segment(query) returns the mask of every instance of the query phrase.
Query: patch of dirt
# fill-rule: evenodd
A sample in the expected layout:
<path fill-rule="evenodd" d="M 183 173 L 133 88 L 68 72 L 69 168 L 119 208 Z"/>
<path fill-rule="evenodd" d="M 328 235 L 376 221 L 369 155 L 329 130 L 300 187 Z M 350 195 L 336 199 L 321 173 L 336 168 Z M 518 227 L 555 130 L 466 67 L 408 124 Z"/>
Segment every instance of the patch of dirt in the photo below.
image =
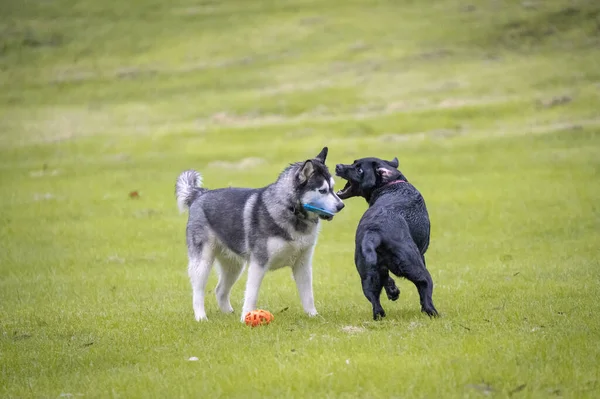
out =
<path fill-rule="evenodd" d="M 416 56 L 417 58 L 425 60 L 436 60 L 448 57 L 454 54 L 452 51 L 445 49 L 441 49 L 437 50 L 426 52 L 421 53 Z"/>
<path fill-rule="evenodd" d="M 109 155 L 105 157 L 105 160 L 116 163 L 127 162 L 131 160 L 131 156 L 129 154 L 123 153 L 119 153 L 117 154 Z"/>
<path fill-rule="evenodd" d="M 212 116 L 209 123 L 211 122 L 218 125 L 224 125 L 234 127 L 243 127 L 256 126 L 273 125 L 284 124 L 293 119 L 280 115 L 273 114 L 269 115 L 259 115 L 257 116 L 249 114 L 245 115 L 236 115 L 225 112 L 220 112 Z"/>
<path fill-rule="evenodd" d="M 364 51 L 370 48 L 372 46 L 370 46 L 361 40 L 359 41 L 358 41 L 349 46 L 348 49 L 350 51 L 357 52 Z"/>
<path fill-rule="evenodd" d="M 32 171 L 30 173 L 30 177 L 34 178 L 38 178 L 52 176 L 56 176 L 61 172 L 58 170 L 52 170 L 42 169 L 44 170 Z"/>
<path fill-rule="evenodd" d="M 25 134 L 21 136 L 23 141 L 37 143 L 50 143 L 59 142 L 98 133 L 105 131 L 109 122 L 109 115 L 101 112 L 95 112 L 81 108 L 77 109 L 57 107 L 48 107 L 40 112 L 32 114 L 29 119 L 23 120 L 21 129 Z"/>
<path fill-rule="evenodd" d="M 600 14 L 600 8 L 596 2 L 582 2 L 578 7 L 571 6 L 560 9 L 562 10 L 546 11 L 538 10 L 534 13 L 527 13 L 516 19 L 499 26 L 491 35 L 491 42 L 486 45 L 495 44 L 512 49 L 519 48 L 530 48 L 553 42 L 557 43 L 568 39 L 571 32 L 578 30 L 584 31 L 596 25 L 597 19 Z M 523 3 L 529 5 L 525 8 L 536 9 L 536 5 L 530 1 Z M 598 36 L 600 31 L 596 30 L 592 35 Z"/>
<path fill-rule="evenodd" d="M 53 194 L 49 193 L 36 193 L 33 198 L 35 202 L 36 201 L 40 201 L 51 200 L 56 198 Z"/>
<path fill-rule="evenodd" d="M 31 30 L 27 30 L 20 41 L 20 44 L 24 47 L 38 48 L 39 47 L 57 47 L 63 44 L 63 39 L 62 35 L 55 33 L 39 32 L 35 32 Z"/>
<path fill-rule="evenodd" d="M 483 383 L 475 384 L 470 384 L 466 386 L 469 388 L 474 389 L 480 392 L 485 395 L 490 395 L 495 392 L 495 389 L 489 384 L 485 382 L 481 382 Z"/>
<path fill-rule="evenodd" d="M 437 129 L 429 131 L 412 133 L 407 133 L 403 134 L 399 133 L 386 133 L 380 136 L 380 141 L 391 142 L 403 142 L 417 139 L 422 140 L 427 138 L 438 139 L 446 139 L 454 137 L 460 135 L 462 131 L 459 127 L 455 129 Z"/>
<path fill-rule="evenodd" d="M 278 86 L 272 87 L 268 87 L 262 90 L 262 93 L 271 95 L 272 94 L 290 93 L 294 92 L 311 91 L 316 89 L 323 88 L 331 87 L 334 83 L 330 80 L 317 80 L 317 81 L 301 83 L 286 83 Z"/>
<path fill-rule="evenodd" d="M 120 257 L 117 255 L 112 255 L 107 258 L 107 260 L 109 263 L 113 263 L 122 264 L 125 262 L 125 259 Z"/>
<path fill-rule="evenodd" d="M 409 330 L 413 330 L 421 326 L 422 324 L 419 322 L 417 322 L 413 321 L 409 323 L 408 328 Z"/>
<path fill-rule="evenodd" d="M 136 211 L 133 215 L 137 218 L 151 218 L 157 216 L 158 216 L 162 213 L 160 211 L 153 209 L 141 209 L 143 210 Z"/>
<path fill-rule="evenodd" d="M 206 15 L 213 14 L 219 8 L 209 5 L 201 5 L 199 6 L 185 7 L 181 7 L 173 9 L 172 13 L 176 15 L 187 15 L 191 16 L 196 15 Z"/>
<path fill-rule="evenodd" d="M 550 108 L 566 104 L 572 101 L 572 97 L 567 95 L 562 95 L 560 96 L 555 96 L 551 98 L 547 99 L 539 100 L 537 102 L 538 105 L 545 108 Z"/>
<path fill-rule="evenodd" d="M 349 325 L 341 328 L 342 331 L 349 334 L 353 334 L 362 333 L 366 331 L 366 329 L 362 327 Z"/>
<path fill-rule="evenodd" d="M 116 77 L 120 79 L 135 79 L 135 78 L 151 76 L 157 74 L 159 71 L 152 69 L 144 69 L 136 67 L 123 67 L 125 68 L 120 68 L 115 71 Z"/>
<path fill-rule="evenodd" d="M 464 5 L 460 7 L 460 11 L 463 12 L 467 13 L 476 11 L 478 9 L 472 4 L 467 4 L 469 5 Z"/>
<path fill-rule="evenodd" d="M 298 137 L 309 136 L 313 134 L 314 133 L 314 129 L 308 128 L 299 128 L 287 132 L 285 136 L 289 138 L 294 137 Z"/>
<path fill-rule="evenodd" d="M 468 106 L 487 105 L 505 102 L 511 99 L 503 97 L 499 98 L 447 98 L 435 104 L 423 102 L 410 103 L 402 102 L 392 102 L 386 105 L 369 104 L 360 106 L 352 113 L 330 113 L 326 107 L 319 105 L 307 112 L 294 116 L 289 116 L 274 114 L 259 115 L 253 114 L 237 115 L 226 112 L 219 112 L 206 121 L 199 120 L 198 123 L 207 125 L 214 124 L 240 128 L 262 126 L 282 125 L 308 121 L 317 122 L 322 122 L 354 120 L 362 120 L 397 113 L 423 111 L 440 109 L 457 108 Z"/>
<path fill-rule="evenodd" d="M 56 83 L 79 82 L 96 78 L 97 74 L 93 72 L 76 70 L 70 69 L 61 69 L 56 71 L 56 75 L 54 78 L 50 79 L 50 83 Z"/>
<path fill-rule="evenodd" d="M 225 60 L 216 62 L 213 66 L 217 68 L 224 68 L 232 66 L 248 65 L 256 61 L 256 57 L 252 56 L 247 56 L 243 57 Z"/>
<path fill-rule="evenodd" d="M 410 141 L 411 140 L 419 139 L 421 140 L 425 138 L 425 133 L 409 133 L 405 134 L 395 133 L 385 133 L 378 138 L 382 141 L 393 143 Z"/>
<path fill-rule="evenodd" d="M 322 17 L 317 16 L 302 18 L 300 22 L 301 25 L 310 26 L 324 24 L 326 21 L 326 19 Z"/>
<path fill-rule="evenodd" d="M 261 165 L 265 163 L 265 159 L 256 157 L 247 157 L 249 158 L 244 158 L 237 162 L 223 161 L 218 160 L 209 163 L 207 167 L 214 168 L 232 169 L 239 170 L 250 169 Z"/>

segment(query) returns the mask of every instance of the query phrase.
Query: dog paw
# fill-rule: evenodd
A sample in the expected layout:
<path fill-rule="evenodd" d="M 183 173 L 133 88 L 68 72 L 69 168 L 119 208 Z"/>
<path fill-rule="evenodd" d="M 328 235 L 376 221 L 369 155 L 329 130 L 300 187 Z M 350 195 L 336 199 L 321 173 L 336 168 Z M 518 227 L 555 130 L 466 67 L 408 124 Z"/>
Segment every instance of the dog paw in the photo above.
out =
<path fill-rule="evenodd" d="M 387 280 L 384 285 L 384 288 L 388 299 L 392 301 L 396 301 L 399 298 L 400 292 L 399 288 L 396 286 L 395 282 L 392 278 L 388 276 Z"/>
<path fill-rule="evenodd" d="M 384 310 L 382 309 L 378 310 L 374 310 L 373 315 L 373 320 L 378 321 L 376 320 L 380 320 L 385 317 L 386 317 L 386 314 Z"/>
<path fill-rule="evenodd" d="M 248 313 L 252 311 L 253 310 L 245 310 L 247 311 L 242 311 L 240 321 L 243 323 L 245 323 L 245 317 Z"/>
<path fill-rule="evenodd" d="M 433 318 L 435 317 L 439 317 L 439 314 L 436 309 L 432 306 L 430 307 L 424 307 L 422 308 L 422 312 L 427 314 L 428 316 Z"/>
<path fill-rule="evenodd" d="M 398 300 L 400 294 L 400 290 L 396 287 L 392 287 L 394 288 L 386 289 L 386 294 L 388 299 L 392 301 L 394 301 Z"/>
<path fill-rule="evenodd" d="M 314 317 L 318 315 L 318 313 L 316 309 L 311 309 L 313 310 L 306 311 L 306 314 L 310 317 Z"/>
<path fill-rule="evenodd" d="M 196 321 L 200 322 L 204 321 L 208 321 L 206 314 L 196 314 L 195 317 Z"/>
<path fill-rule="evenodd" d="M 224 306 L 219 306 L 221 311 L 226 314 L 233 313 L 234 311 L 233 307 L 230 305 L 222 305 Z"/>

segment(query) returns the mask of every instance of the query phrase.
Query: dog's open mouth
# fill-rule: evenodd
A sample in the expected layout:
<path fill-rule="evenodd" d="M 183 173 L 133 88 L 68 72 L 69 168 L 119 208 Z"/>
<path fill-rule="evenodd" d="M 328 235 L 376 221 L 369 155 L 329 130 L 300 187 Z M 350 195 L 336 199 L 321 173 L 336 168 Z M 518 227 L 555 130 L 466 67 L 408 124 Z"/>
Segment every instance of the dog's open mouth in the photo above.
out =
<path fill-rule="evenodd" d="M 355 183 L 351 181 L 347 181 L 345 187 L 340 190 L 336 193 L 340 199 L 344 200 L 349 198 L 355 196 L 357 191 L 357 187 Z"/>

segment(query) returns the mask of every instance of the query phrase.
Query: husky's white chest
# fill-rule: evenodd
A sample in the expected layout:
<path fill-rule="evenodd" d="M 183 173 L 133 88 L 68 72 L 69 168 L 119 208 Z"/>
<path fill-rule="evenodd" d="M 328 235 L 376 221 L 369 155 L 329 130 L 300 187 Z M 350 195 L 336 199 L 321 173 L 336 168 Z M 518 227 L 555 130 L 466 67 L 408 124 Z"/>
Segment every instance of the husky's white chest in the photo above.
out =
<path fill-rule="evenodd" d="M 289 241 L 278 237 L 272 237 L 268 239 L 267 247 L 269 259 L 269 269 L 277 269 L 286 266 L 293 266 L 302 257 L 306 255 L 307 251 L 311 251 L 315 244 L 317 237 L 317 233 L 314 234 L 298 236 Z"/>

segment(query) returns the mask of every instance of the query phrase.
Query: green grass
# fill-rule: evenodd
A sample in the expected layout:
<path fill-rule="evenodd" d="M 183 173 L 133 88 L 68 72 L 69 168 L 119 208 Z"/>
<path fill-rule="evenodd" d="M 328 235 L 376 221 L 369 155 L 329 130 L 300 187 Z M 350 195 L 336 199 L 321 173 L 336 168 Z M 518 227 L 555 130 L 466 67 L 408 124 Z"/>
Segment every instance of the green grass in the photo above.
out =
<path fill-rule="evenodd" d="M 444 397 L 593 398 L 600 396 L 600 323 L 598 293 L 600 282 L 600 6 L 592 1 L 421 2 L 413 1 L 140 1 L 0 1 L 0 397 L 278 397 Z M 334 221 L 323 226 L 314 258 L 314 288 L 319 317 L 305 317 L 288 268 L 266 275 L 258 304 L 276 314 L 274 324 L 253 330 L 239 323 L 239 315 L 219 314 L 212 291 L 207 298 L 208 323 L 193 321 L 184 234 L 186 217 L 177 213 L 172 189 L 179 171 L 193 167 L 203 172 L 206 187 L 234 185 L 256 187 L 269 184 L 288 163 L 316 155 L 323 145 L 330 146 L 329 166 L 364 156 L 400 159 L 400 168 L 425 196 L 432 221 L 432 241 L 426 258 L 435 283 L 434 301 L 442 317 L 433 321 L 420 313 L 416 288 L 400 280 L 401 297 L 397 303 L 383 302 L 388 318 L 374 323 L 353 263 L 354 230 L 367 204 L 354 198 Z M 233 289 L 232 304 L 240 311 L 245 275 Z M 137 189 L 140 199 L 128 198 Z"/>

